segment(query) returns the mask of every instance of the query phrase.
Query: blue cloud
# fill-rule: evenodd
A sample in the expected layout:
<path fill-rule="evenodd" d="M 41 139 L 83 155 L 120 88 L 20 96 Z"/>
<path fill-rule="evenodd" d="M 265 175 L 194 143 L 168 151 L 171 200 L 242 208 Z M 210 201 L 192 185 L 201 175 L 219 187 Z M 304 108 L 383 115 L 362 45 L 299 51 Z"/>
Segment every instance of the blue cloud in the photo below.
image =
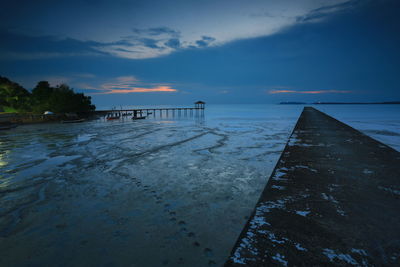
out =
<path fill-rule="evenodd" d="M 346 2 L 338 4 L 332 5 L 323 6 L 319 8 L 312 10 L 307 14 L 303 16 L 297 17 L 296 21 L 299 22 L 311 22 L 320 21 L 320 20 L 332 15 L 333 14 L 337 14 L 344 11 L 349 10 L 353 8 L 357 5 L 364 3 L 364 4 L 368 1 L 352 0 L 351 0 Z"/>
<path fill-rule="evenodd" d="M 173 36 L 179 35 L 179 32 L 167 27 L 159 27 L 157 28 L 149 28 L 148 31 L 151 35 L 159 35 L 164 34 L 175 35 Z"/>
<path fill-rule="evenodd" d="M 146 38 L 142 38 L 137 41 L 139 41 L 145 46 L 149 48 L 158 49 L 162 48 L 161 47 L 157 45 L 158 41 L 157 39 Z"/>
<path fill-rule="evenodd" d="M 78 56 L 87 55 L 106 55 L 106 53 L 97 50 L 96 47 L 104 44 L 92 41 L 81 41 L 70 38 L 59 38 L 51 36 L 31 36 L 14 33 L 7 31 L 0 31 L 0 52 L 4 58 L 16 57 L 20 59 L 25 59 L 23 58 L 32 59 L 43 57 L 56 57 L 70 55 L 68 56 L 74 55 Z"/>
<path fill-rule="evenodd" d="M 205 47 L 209 46 L 212 42 L 216 40 L 215 38 L 208 36 L 202 36 L 202 39 L 196 41 L 196 45 L 199 47 Z"/>
<path fill-rule="evenodd" d="M 0 53 L 2 59 L 14 60 L 34 59 L 71 56 L 111 56 L 119 52 L 127 53 L 132 55 L 139 54 L 142 47 L 154 50 L 163 51 L 168 47 L 175 49 L 179 48 L 180 42 L 178 38 L 168 38 L 164 41 L 154 38 L 143 38 L 134 36 L 130 37 L 126 37 L 120 40 L 112 42 L 83 41 L 71 38 L 61 38 L 53 36 L 31 36 L 12 32 L 4 30 L 0 30 Z"/>
<path fill-rule="evenodd" d="M 175 49 L 177 49 L 181 47 L 181 44 L 179 39 L 177 38 L 173 38 L 171 39 L 170 39 L 166 42 L 164 44 L 169 47 Z"/>
<path fill-rule="evenodd" d="M 175 30 L 168 27 L 157 27 L 153 28 L 146 28 L 142 29 L 138 28 L 132 28 L 132 32 L 137 35 L 147 35 L 156 36 L 164 34 L 174 36 L 179 36 L 180 34 L 180 32 Z"/>

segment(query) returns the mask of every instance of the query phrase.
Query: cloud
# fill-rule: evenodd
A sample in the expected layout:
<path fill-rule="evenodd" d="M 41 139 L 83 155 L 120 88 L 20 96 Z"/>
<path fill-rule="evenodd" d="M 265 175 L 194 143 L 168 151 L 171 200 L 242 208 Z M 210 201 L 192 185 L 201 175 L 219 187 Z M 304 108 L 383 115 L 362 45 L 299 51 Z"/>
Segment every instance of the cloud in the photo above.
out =
<path fill-rule="evenodd" d="M 308 13 L 302 16 L 297 17 L 297 21 L 300 22 L 318 22 L 322 20 L 326 17 L 334 13 L 342 12 L 350 9 L 361 3 L 359 0 L 352 0 L 341 3 L 330 5 L 320 7 L 312 10 Z"/>
<path fill-rule="evenodd" d="M 170 39 L 164 43 L 166 46 L 171 48 L 176 49 L 180 48 L 181 46 L 180 40 L 177 38 L 174 38 Z"/>
<path fill-rule="evenodd" d="M 118 57 L 134 59 L 140 59 L 153 58 L 167 55 L 181 48 L 180 32 L 167 27 L 160 27 L 156 28 L 135 28 L 131 30 L 131 34 L 122 37 L 118 41 L 106 43 L 96 44 L 93 48 L 105 53 Z"/>
<path fill-rule="evenodd" d="M 216 40 L 215 38 L 208 36 L 202 36 L 201 40 L 198 40 L 194 43 L 196 43 L 197 47 L 205 47 L 209 46 L 212 42 Z M 195 45 L 194 48 L 196 47 Z"/>
<path fill-rule="evenodd" d="M 286 93 L 295 94 L 341 94 L 352 93 L 352 91 L 340 90 L 316 90 L 302 91 L 286 89 L 275 89 L 267 91 L 270 94 L 288 94 Z"/>
<path fill-rule="evenodd" d="M 132 31 L 134 34 L 141 35 L 159 36 L 164 34 L 174 36 L 178 36 L 180 35 L 179 31 L 174 30 L 168 27 L 158 27 L 154 28 L 147 28 L 143 29 L 137 28 L 133 28 Z"/>
<path fill-rule="evenodd" d="M 72 73 L 70 74 L 39 76 L 34 75 L 18 77 L 18 80 L 22 81 L 23 84 L 27 84 L 32 88 L 36 85 L 38 81 L 48 81 L 53 86 L 59 85 L 65 83 L 71 86 L 71 87 L 89 94 L 116 94 L 139 93 L 169 93 L 178 92 L 178 90 L 174 88 L 169 84 L 148 83 L 141 81 L 136 76 L 130 75 L 120 76 L 108 79 L 103 79 L 90 73 Z"/>
<path fill-rule="evenodd" d="M 97 85 L 93 85 L 88 83 L 79 83 L 78 85 L 81 89 L 85 89 L 94 90 L 95 92 L 89 94 L 116 94 L 139 93 L 150 93 L 165 92 L 169 93 L 174 92 L 178 92 L 178 90 L 171 87 L 171 85 L 163 84 L 150 84 L 143 82 L 139 80 L 134 76 L 119 76 L 107 81 L 101 83 Z"/>
<path fill-rule="evenodd" d="M 98 87 L 92 85 L 88 83 L 80 82 L 81 83 L 77 83 L 74 85 L 78 88 L 85 90 L 99 90 Z"/>
<path fill-rule="evenodd" d="M 116 78 L 117 81 L 122 83 L 133 82 L 137 82 L 139 81 L 136 77 L 132 76 L 121 76 Z"/>
<path fill-rule="evenodd" d="M 158 86 L 150 88 L 134 87 L 125 87 L 125 89 L 118 89 L 110 88 L 110 89 L 103 92 L 95 93 L 98 94 L 115 94 L 138 93 L 142 93 L 161 92 L 176 92 L 179 90 L 175 89 L 174 89 L 169 86 Z"/>
<path fill-rule="evenodd" d="M 30 17 L 18 22 L 14 16 L 8 16 L 3 20 L 11 25 L 21 23 L 22 30 L 4 36 L 0 35 L 0 51 L 3 59 L 36 59 L 54 57 L 89 56 L 112 56 L 131 59 L 143 59 L 161 57 L 183 49 L 203 49 L 224 44 L 238 40 L 272 35 L 300 23 L 313 22 L 319 22 L 336 13 L 353 8 L 362 2 L 358 0 L 330 0 L 327 6 L 325 1 L 301 0 L 296 1 L 288 0 L 275 1 L 271 0 L 255 0 L 243 5 L 243 0 L 225 0 L 217 1 L 207 0 L 198 2 L 188 1 L 158 2 L 156 9 L 151 1 L 138 0 L 133 3 L 116 1 L 99 3 L 94 10 L 93 5 L 83 4 L 79 1 L 66 4 L 67 0 L 60 0 L 51 8 L 46 17 L 38 17 L 50 7 L 41 2 L 34 6 L 39 12 L 29 12 Z M 14 14 L 19 12 L 19 5 L 9 5 L 7 14 Z M 93 12 L 93 19 L 87 20 L 87 12 Z M 66 8 L 73 10 L 76 15 L 71 17 Z M 43 33 L 32 37 L 32 32 Z M 133 29 L 132 25 L 142 25 Z M 114 24 L 110 27 L 110 20 Z M 20 34 L 24 32 L 29 34 Z"/>
<path fill-rule="evenodd" d="M 60 38 L 53 36 L 31 36 L 12 32 L 5 30 L 0 30 L 0 52 L 2 60 L 32 60 L 53 58 L 66 57 L 89 56 L 95 56 L 106 55 L 95 47 L 100 45 L 100 43 L 92 41 L 82 41 L 69 38 Z"/>
<path fill-rule="evenodd" d="M 138 40 L 139 41 L 146 47 L 154 49 L 159 49 L 163 47 L 158 46 L 158 42 L 160 42 L 156 39 L 147 38 L 143 38 Z"/>

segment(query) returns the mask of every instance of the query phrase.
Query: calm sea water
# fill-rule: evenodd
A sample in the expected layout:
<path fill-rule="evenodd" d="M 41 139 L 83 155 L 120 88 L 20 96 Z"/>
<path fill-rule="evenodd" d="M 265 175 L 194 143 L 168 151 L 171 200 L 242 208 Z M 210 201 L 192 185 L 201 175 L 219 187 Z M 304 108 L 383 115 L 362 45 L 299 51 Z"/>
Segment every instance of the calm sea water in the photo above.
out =
<path fill-rule="evenodd" d="M 370 136 L 377 140 L 390 146 L 400 152 L 400 105 L 317 105 L 316 108 L 342 121 L 365 134 Z"/>
<path fill-rule="evenodd" d="M 302 110 L 303 106 L 273 105 L 219 105 L 206 107 L 205 117 L 151 117 L 145 120 L 133 121 L 129 119 L 109 122 L 103 119 L 77 124 L 52 124 L 26 125 L 0 133 L 0 266 L 28 265 L 33 266 L 55 265 L 60 266 L 84 265 L 95 266 L 220 266 L 227 258 L 233 245 L 259 197 Z M 334 106 L 317 106 L 322 110 L 383 141 L 387 140 L 394 147 L 399 149 L 400 129 L 399 108 L 392 106 L 374 106 L 375 112 L 365 106 L 352 107 Z"/>

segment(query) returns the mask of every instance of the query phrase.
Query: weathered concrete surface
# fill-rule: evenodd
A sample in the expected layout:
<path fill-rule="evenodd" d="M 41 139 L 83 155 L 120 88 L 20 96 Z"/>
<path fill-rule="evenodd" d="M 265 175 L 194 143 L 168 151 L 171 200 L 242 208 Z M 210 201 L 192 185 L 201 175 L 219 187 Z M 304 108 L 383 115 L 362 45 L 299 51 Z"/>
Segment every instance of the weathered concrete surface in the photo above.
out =
<path fill-rule="evenodd" d="M 251 217 L 242 232 L 225 266 L 329 266 L 333 265 L 390 266 L 400 266 L 400 153 L 313 108 L 305 108 L 298 121 L 287 145 Z"/>

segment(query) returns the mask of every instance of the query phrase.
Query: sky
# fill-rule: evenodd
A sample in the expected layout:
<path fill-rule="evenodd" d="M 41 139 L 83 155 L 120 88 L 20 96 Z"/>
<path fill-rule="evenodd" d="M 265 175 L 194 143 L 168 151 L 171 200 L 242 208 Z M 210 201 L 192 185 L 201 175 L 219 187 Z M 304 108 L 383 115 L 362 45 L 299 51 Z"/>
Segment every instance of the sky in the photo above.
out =
<path fill-rule="evenodd" d="M 400 43 L 400 2 L 395 0 L 188 0 L 67 0 L 19 0 L 2 0 L 0 31 L 0 75 L 19 83 L 28 89 L 32 89 L 38 81 L 47 80 L 53 85 L 66 83 L 76 91 L 90 95 L 96 107 L 151 104 L 191 104 L 199 99 L 212 104 L 244 103 L 249 104 L 278 103 L 284 101 L 312 102 L 319 101 L 363 102 L 386 101 L 399 101 Z"/>

